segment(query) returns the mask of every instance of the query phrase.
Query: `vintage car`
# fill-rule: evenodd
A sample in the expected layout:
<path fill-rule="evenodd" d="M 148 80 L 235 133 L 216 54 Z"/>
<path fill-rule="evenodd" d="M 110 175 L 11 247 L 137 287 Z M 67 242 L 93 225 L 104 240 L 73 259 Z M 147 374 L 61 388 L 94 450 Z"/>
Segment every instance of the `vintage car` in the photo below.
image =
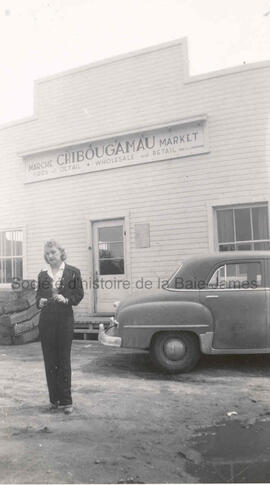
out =
<path fill-rule="evenodd" d="M 251 252 L 223 252 L 187 259 L 176 271 L 165 288 L 155 293 L 146 292 L 141 296 L 137 295 L 124 300 L 117 306 L 115 317 L 111 318 L 111 324 L 106 331 L 102 325 L 99 331 L 99 341 L 103 344 L 129 348 L 150 350 L 151 358 L 161 370 L 174 373 L 188 371 L 196 365 L 201 354 L 241 354 L 270 353 L 270 252 L 255 251 Z"/>

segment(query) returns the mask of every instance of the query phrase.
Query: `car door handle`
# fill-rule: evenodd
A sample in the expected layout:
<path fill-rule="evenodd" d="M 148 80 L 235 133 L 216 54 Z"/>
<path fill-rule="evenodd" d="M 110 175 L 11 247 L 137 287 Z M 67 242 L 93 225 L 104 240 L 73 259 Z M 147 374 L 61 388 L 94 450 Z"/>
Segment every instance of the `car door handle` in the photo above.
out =
<path fill-rule="evenodd" d="M 206 298 L 219 298 L 219 296 L 217 295 L 206 295 Z"/>

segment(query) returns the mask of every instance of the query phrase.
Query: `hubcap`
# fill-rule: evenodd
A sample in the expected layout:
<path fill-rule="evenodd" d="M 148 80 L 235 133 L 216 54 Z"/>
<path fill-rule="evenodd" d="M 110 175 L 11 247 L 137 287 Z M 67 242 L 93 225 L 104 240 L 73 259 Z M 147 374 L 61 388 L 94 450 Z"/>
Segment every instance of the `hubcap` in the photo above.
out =
<path fill-rule="evenodd" d="M 172 339 L 167 340 L 165 344 L 164 345 L 164 352 L 167 358 L 171 360 L 179 360 L 183 358 L 185 354 L 186 350 L 186 348 L 182 340 L 176 338 L 172 338 Z"/>

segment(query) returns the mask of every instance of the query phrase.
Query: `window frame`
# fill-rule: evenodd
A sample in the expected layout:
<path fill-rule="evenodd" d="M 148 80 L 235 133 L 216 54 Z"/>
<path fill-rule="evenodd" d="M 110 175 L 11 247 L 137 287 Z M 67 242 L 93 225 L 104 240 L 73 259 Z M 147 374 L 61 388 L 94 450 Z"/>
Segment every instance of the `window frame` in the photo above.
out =
<path fill-rule="evenodd" d="M 85 216 L 85 231 L 88 250 L 87 252 L 88 258 L 87 256 L 88 263 L 86 273 L 89 279 L 94 278 L 94 270 L 95 266 L 94 261 L 94 251 L 92 250 L 94 246 L 94 223 L 101 221 L 105 221 L 117 219 L 123 219 L 125 227 L 125 254 L 126 262 L 125 271 L 126 279 L 129 279 L 131 274 L 130 240 L 130 210 L 124 210 L 116 211 L 111 209 L 107 209 L 99 212 L 92 212 Z M 90 304 L 90 312 L 95 312 L 96 302 L 96 290 L 92 287 L 88 291 L 88 296 Z M 127 295 L 131 293 L 131 288 L 127 291 Z"/>
<path fill-rule="evenodd" d="M 209 275 L 207 279 L 207 290 L 215 290 L 213 291 L 222 290 L 255 290 L 262 289 L 266 287 L 264 271 L 264 264 L 262 260 L 257 260 L 237 260 L 231 261 L 233 260 L 224 261 L 215 266 L 211 273 Z M 260 264 L 261 277 L 262 281 L 260 286 L 243 288 L 244 287 L 219 287 L 209 286 L 211 281 L 214 276 L 220 269 L 224 267 L 224 271 L 225 275 L 224 277 L 226 282 L 227 274 L 227 265 L 255 264 Z M 243 281 L 248 281 L 247 279 Z"/>
<path fill-rule="evenodd" d="M 265 249 L 255 249 L 253 245 L 257 243 L 270 242 L 270 223 L 269 206 L 268 201 L 264 201 L 260 202 L 250 202 L 244 203 L 226 204 L 218 206 L 212 207 L 214 210 L 214 216 L 215 238 L 215 247 L 216 251 L 226 253 L 238 251 L 241 251 L 241 249 L 237 249 L 225 251 L 220 249 L 220 246 L 225 245 L 232 245 L 236 246 L 240 244 L 251 244 L 252 248 L 251 247 L 250 251 L 268 251 Z M 268 230 L 269 238 L 265 239 L 255 239 L 240 241 L 235 240 L 228 242 L 219 242 L 218 235 L 218 212 L 225 210 L 249 209 L 251 213 L 251 210 L 258 207 L 267 207 L 267 214 Z M 234 217 L 234 235 L 236 238 L 235 217 Z M 253 232 L 252 216 L 251 218 L 251 226 L 252 236 L 254 235 Z"/>
<path fill-rule="evenodd" d="M 262 259 L 254 257 L 255 258 L 242 258 L 221 260 L 213 266 L 206 279 L 207 286 L 199 291 L 232 291 L 236 290 L 239 291 L 259 291 L 267 289 L 266 272 L 266 259 Z M 212 278 L 218 269 L 219 270 L 222 266 L 224 266 L 231 264 L 247 264 L 249 263 L 258 263 L 261 265 L 262 285 L 255 288 L 218 288 L 210 287 L 209 284 Z"/>
<path fill-rule="evenodd" d="M 26 279 L 27 270 L 26 245 L 26 227 L 24 226 L 0 226 L 0 232 L 6 232 L 21 231 L 22 233 L 22 279 Z M 1 283 L 0 281 L 0 290 L 12 290 L 12 283 Z M 1 259 L 1 254 L 0 257 Z"/>

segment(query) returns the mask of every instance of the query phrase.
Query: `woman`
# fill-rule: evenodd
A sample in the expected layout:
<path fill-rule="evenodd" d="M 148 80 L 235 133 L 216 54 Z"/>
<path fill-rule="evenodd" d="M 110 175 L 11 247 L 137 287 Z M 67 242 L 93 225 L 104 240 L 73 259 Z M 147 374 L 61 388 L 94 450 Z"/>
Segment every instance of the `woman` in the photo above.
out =
<path fill-rule="evenodd" d="M 77 305 L 82 299 L 84 294 L 80 272 L 78 269 L 65 263 L 66 256 L 65 251 L 55 240 L 49 240 L 44 247 L 44 257 L 49 266 L 48 270 L 44 270 L 39 273 L 36 299 L 37 305 L 41 310 L 39 324 L 39 329 L 42 348 L 50 401 L 50 409 L 55 410 L 60 406 L 64 408 L 65 414 L 71 414 L 73 410 L 72 404 L 71 387 L 71 368 L 70 357 L 73 334 L 73 326 L 74 322 L 72 305 Z"/>

